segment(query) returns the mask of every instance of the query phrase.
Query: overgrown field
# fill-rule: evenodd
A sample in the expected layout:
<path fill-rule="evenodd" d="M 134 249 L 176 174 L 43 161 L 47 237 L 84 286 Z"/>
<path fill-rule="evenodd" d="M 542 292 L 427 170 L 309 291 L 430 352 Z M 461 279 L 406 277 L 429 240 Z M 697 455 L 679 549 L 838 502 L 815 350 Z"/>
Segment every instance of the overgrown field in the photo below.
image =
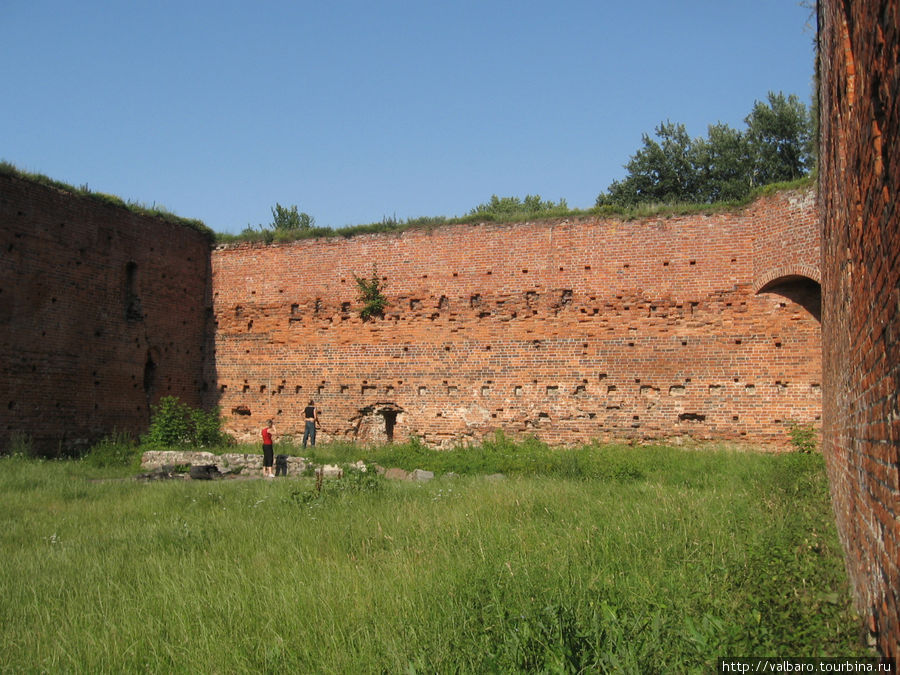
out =
<path fill-rule="evenodd" d="M 422 483 L 392 482 L 352 473 L 316 492 L 312 479 L 139 482 L 83 461 L 39 461 L 16 457 L 0 459 L 0 671 L 303 672 L 711 672 L 724 656 L 867 654 L 859 641 L 829 503 L 823 459 L 818 454 L 758 454 L 721 450 L 589 447 L 558 452 L 554 462 L 522 445 L 507 459 L 531 470 L 509 470 L 505 478 L 485 476 L 502 466 L 501 453 L 477 449 L 437 455 L 418 447 L 422 468 L 429 458 L 463 475 Z"/>

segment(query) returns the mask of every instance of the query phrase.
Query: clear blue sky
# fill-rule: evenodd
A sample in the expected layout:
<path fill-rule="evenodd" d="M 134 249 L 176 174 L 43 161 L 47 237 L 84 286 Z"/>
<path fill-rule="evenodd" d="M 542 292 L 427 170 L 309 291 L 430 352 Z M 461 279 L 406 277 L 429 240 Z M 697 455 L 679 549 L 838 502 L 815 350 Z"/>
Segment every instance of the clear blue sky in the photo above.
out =
<path fill-rule="evenodd" d="M 707 125 L 721 121 L 740 129 L 755 100 L 764 100 L 769 90 L 795 94 L 809 104 L 813 71 L 813 20 L 797 0 L 339 0 L 80 0 L 0 0 L 0 157 L 25 170 L 201 219 L 215 231 L 232 232 L 271 220 L 270 206 L 296 204 L 320 225 L 338 227 L 396 218 L 462 215 L 491 197 L 536 194 L 583 209 L 592 206 L 598 193 L 624 174 L 623 165 L 662 120 L 685 123 L 691 136 L 706 135 Z"/>

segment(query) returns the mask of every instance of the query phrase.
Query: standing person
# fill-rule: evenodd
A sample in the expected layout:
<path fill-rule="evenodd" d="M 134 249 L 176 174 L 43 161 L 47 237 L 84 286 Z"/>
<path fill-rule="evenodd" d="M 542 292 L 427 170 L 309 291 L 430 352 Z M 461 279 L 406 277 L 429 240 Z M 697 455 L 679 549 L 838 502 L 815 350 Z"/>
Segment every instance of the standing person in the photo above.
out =
<path fill-rule="evenodd" d="M 303 439 L 303 447 L 307 447 L 307 440 L 309 440 L 314 448 L 316 441 L 316 431 L 319 426 L 318 410 L 313 400 L 310 400 L 304 411 L 305 429 Z"/>
<path fill-rule="evenodd" d="M 274 471 L 273 466 L 274 462 L 273 443 L 273 436 L 276 432 L 273 426 L 273 422 L 271 419 L 267 421 L 266 425 L 261 432 L 263 444 L 263 478 L 274 478 Z"/>

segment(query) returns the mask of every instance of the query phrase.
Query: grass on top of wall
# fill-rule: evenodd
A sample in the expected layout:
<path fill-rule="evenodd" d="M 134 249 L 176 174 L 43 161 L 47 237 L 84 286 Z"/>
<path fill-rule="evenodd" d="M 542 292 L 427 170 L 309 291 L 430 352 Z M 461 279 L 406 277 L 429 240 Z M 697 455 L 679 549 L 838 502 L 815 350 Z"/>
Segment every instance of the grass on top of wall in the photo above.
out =
<path fill-rule="evenodd" d="M 92 190 L 87 185 L 76 187 L 49 177 L 43 174 L 27 172 L 20 169 L 8 162 L 0 160 L 0 175 L 6 175 L 29 181 L 96 201 L 101 203 L 118 207 L 139 215 L 159 218 L 165 221 L 189 227 L 202 233 L 211 239 L 215 236 L 214 232 L 201 221 L 197 219 L 184 218 L 173 213 L 161 205 L 147 205 L 143 203 L 130 200 L 126 201 L 117 196 Z"/>
<path fill-rule="evenodd" d="M 317 491 L 313 479 L 138 482 L 82 461 L 36 461 L 17 456 L 0 459 L 0 543 L 5 563 L 0 570 L 0 663 L 9 671 L 294 672 L 712 672 L 718 658 L 730 655 L 867 655 L 859 641 L 828 497 L 827 480 L 821 454 L 776 455 L 725 450 L 588 446 L 581 451 L 591 465 L 629 467 L 621 471 L 574 471 L 572 477 L 536 470 L 493 479 L 475 473 L 476 448 L 465 462 L 473 474 L 414 484 L 348 474 Z M 483 450 L 490 471 L 508 465 L 497 448 Z"/>
<path fill-rule="evenodd" d="M 707 215 L 731 212 L 744 208 L 757 199 L 781 191 L 802 189 L 814 186 L 816 179 L 813 174 L 793 181 L 768 185 L 758 188 L 741 200 L 708 204 L 682 203 L 669 204 L 659 203 L 650 203 L 631 206 L 604 206 L 585 209 L 558 208 L 541 212 L 539 216 L 524 211 L 496 215 L 488 213 L 450 217 L 439 216 L 410 218 L 405 220 L 385 217 L 381 221 L 337 228 L 327 227 L 313 227 L 306 230 L 275 232 L 270 230 L 256 231 L 246 230 L 240 234 L 216 233 L 216 243 L 224 245 L 245 242 L 288 242 L 297 240 L 340 236 L 347 238 L 365 234 L 398 233 L 410 230 L 430 230 L 447 225 L 489 223 L 506 224 L 570 218 L 604 217 L 627 221 L 674 217 L 700 214 Z"/>

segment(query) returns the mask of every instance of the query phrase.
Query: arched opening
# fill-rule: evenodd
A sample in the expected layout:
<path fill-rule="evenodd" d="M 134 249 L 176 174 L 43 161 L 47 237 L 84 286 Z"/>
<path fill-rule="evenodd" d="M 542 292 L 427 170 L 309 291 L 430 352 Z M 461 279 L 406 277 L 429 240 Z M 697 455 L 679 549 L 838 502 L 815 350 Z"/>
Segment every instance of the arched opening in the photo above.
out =
<path fill-rule="evenodd" d="M 821 322 L 821 285 L 812 279 L 801 275 L 789 275 L 774 279 L 759 289 L 758 294 L 769 293 L 781 296 L 805 309 L 816 321 Z"/>

